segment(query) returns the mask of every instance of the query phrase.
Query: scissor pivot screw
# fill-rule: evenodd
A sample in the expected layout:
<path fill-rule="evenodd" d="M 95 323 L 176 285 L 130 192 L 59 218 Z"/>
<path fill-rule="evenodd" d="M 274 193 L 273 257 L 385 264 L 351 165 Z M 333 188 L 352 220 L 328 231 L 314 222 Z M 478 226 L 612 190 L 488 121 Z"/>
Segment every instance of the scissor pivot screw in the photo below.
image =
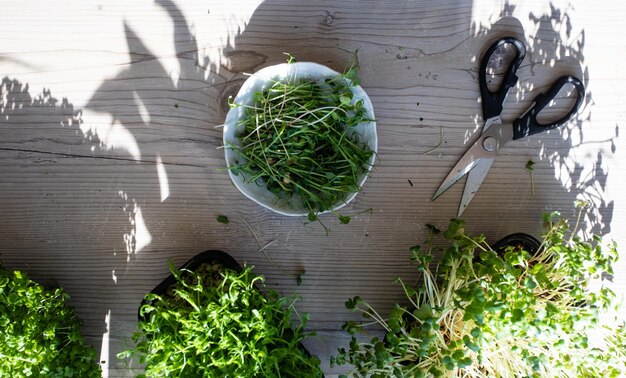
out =
<path fill-rule="evenodd" d="M 496 150 L 498 146 L 498 142 L 496 138 L 492 136 L 487 136 L 483 141 L 483 148 L 487 151 L 492 152 Z"/>

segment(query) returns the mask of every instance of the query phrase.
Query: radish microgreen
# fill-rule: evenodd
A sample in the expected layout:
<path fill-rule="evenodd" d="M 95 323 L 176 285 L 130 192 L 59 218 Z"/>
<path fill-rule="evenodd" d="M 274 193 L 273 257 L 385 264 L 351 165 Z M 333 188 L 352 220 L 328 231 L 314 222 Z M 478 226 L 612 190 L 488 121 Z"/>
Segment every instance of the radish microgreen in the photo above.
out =
<path fill-rule="evenodd" d="M 331 360 L 332 365 L 350 364 L 354 366 L 352 375 L 358 377 L 567 377 L 575 376 L 616 377 L 626 375 L 626 324 L 618 318 L 619 304 L 614 294 L 607 286 L 591 284 L 613 274 L 612 267 L 618 256 L 614 242 L 603 248 L 601 237 L 595 235 L 589 240 L 582 240 L 557 213 L 544 214 L 543 221 L 548 226 L 538 251 L 530 253 L 519 246 L 509 246 L 500 254 L 489 247 L 482 235 L 475 237 L 466 235 L 463 220 L 452 220 L 443 233 L 430 224 L 426 248 L 411 247 L 411 258 L 421 278 L 415 286 L 408 285 L 401 279 L 396 280 L 404 291 L 408 305 L 396 304 L 387 317 L 382 316 L 360 297 L 348 300 L 345 305 L 350 310 L 360 312 L 383 328 L 386 336 L 361 343 L 353 336 L 348 349 L 343 348 Z M 362 332 L 364 325 L 351 321 L 342 328 L 353 335 Z M 446 248 L 437 247 L 442 243 L 432 241 L 437 233 L 451 244 Z M 444 255 L 435 268 L 431 267 L 433 252 Z M 581 211 L 585 206 L 577 204 Z"/>

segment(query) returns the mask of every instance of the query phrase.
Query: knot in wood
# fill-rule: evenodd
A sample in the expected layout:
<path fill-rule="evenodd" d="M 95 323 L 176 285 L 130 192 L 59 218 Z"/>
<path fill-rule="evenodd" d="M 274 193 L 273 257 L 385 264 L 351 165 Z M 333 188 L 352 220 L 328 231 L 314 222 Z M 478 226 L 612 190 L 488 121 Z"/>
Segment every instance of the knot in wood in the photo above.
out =
<path fill-rule="evenodd" d="M 245 81 L 244 79 L 235 79 L 228 82 L 224 87 L 220 94 L 219 100 L 221 109 L 224 114 L 228 113 L 230 109 L 229 102 L 229 97 L 234 98 Z"/>

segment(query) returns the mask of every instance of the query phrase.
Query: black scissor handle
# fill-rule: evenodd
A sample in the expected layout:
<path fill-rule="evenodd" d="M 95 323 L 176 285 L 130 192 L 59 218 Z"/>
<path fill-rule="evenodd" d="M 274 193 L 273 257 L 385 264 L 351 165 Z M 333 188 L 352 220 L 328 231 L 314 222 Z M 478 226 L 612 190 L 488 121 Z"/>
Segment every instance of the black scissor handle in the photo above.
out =
<path fill-rule="evenodd" d="M 542 93 L 535 97 L 533 105 L 521 116 L 513 122 L 514 140 L 549 130 L 560 126 L 567 122 L 578 110 L 581 105 L 585 95 L 585 89 L 583 83 L 576 77 L 570 75 L 566 75 L 558 78 L 552 85 L 546 94 Z M 568 84 L 575 86 L 577 94 L 576 100 L 573 106 L 564 116 L 557 120 L 546 124 L 540 124 L 537 120 L 537 116 L 556 96 L 562 88 L 562 87 Z"/>
<path fill-rule="evenodd" d="M 484 120 L 500 115 L 502 111 L 505 98 L 510 88 L 516 85 L 518 79 L 516 72 L 520 66 L 525 56 L 526 50 L 524 44 L 516 38 L 510 37 L 505 37 L 494 42 L 485 53 L 482 60 L 479 72 L 479 80 Z M 515 48 L 516 52 L 514 59 L 510 64 L 500 87 L 496 92 L 492 92 L 488 89 L 486 77 L 487 73 L 487 66 L 492 54 L 496 51 L 497 48 L 506 44 L 510 44 Z"/>

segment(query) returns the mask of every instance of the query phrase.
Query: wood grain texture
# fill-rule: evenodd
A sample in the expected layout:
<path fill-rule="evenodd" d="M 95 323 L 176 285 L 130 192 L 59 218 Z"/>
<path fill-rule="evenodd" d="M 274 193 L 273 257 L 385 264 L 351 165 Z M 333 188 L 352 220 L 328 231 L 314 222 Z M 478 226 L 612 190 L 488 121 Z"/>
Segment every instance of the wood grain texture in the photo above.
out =
<path fill-rule="evenodd" d="M 0 254 L 5 266 L 26 270 L 33 278 L 58 282 L 72 297 L 71 302 L 85 322 L 84 330 L 105 361 L 107 377 L 132 375 L 114 355 L 127 347 L 141 297 L 167 275 L 167 260 L 179 264 L 205 249 L 223 249 L 265 276 L 268 287 L 303 297 L 298 309 L 311 315 L 308 328 L 321 334 L 307 345 L 324 363 L 329 376 L 343 370 L 328 367 L 328 357 L 349 339 L 339 328 L 344 321 L 356 319 L 342 304 L 349 298 L 359 294 L 384 313 L 403 296 L 394 278 L 414 279 L 416 273 L 408 263 L 408 248 L 426 239 L 425 224 L 445 225 L 457 212 L 464 182 L 457 184 L 434 203 L 430 198 L 444 177 L 481 130 L 482 118 L 477 78 L 480 58 L 491 40 L 510 34 L 524 40 L 529 52 L 518 72 L 519 84 L 510 92 L 502 117 L 507 122 L 520 115 L 555 78 L 566 73 L 577 75 L 586 84 L 587 96 L 579 115 L 564 128 L 506 145 L 464 215 L 469 232 L 485 234 L 491 242 L 513 232 L 541 233 L 541 211 L 558 210 L 569 219 L 574 220 L 573 200 L 586 199 L 594 205 L 584 220 L 584 230 L 601 233 L 626 245 L 622 231 L 626 225 L 624 142 L 619 129 L 626 120 L 626 75 L 623 70 L 626 5 L 615 0 L 594 4 L 578 1 L 451 1 L 405 0 L 296 2 L 292 0 L 180 2 L 162 1 L 72 1 L 57 3 L 3 1 L 0 24 Z M 340 70 L 358 58 L 362 85 L 374 103 L 379 139 L 378 162 L 362 191 L 344 212 L 348 214 L 371 208 L 373 213 L 359 215 L 344 226 L 330 215 L 322 218 L 332 231 L 327 237 L 319 224 L 277 215 L 254 204 L 235 189 L 225 171 L 220 124 L 225 120 L 228 95 L 234 95 L 249 73 L 285 60 L 284 52 Z M 613 280 L 620 291 L 626 288 L 626 268 L 622 262 Z M 533 159 L 535 194 L 531 194 L 529 172 L 523 167 Z M 301 286 L 287 273 L 305 270 Z M 255 234 L 278 269 L 260 249 L 246 222 Z M 222 213 L 231 221 L 226 226 L 215 220 Z"/>

